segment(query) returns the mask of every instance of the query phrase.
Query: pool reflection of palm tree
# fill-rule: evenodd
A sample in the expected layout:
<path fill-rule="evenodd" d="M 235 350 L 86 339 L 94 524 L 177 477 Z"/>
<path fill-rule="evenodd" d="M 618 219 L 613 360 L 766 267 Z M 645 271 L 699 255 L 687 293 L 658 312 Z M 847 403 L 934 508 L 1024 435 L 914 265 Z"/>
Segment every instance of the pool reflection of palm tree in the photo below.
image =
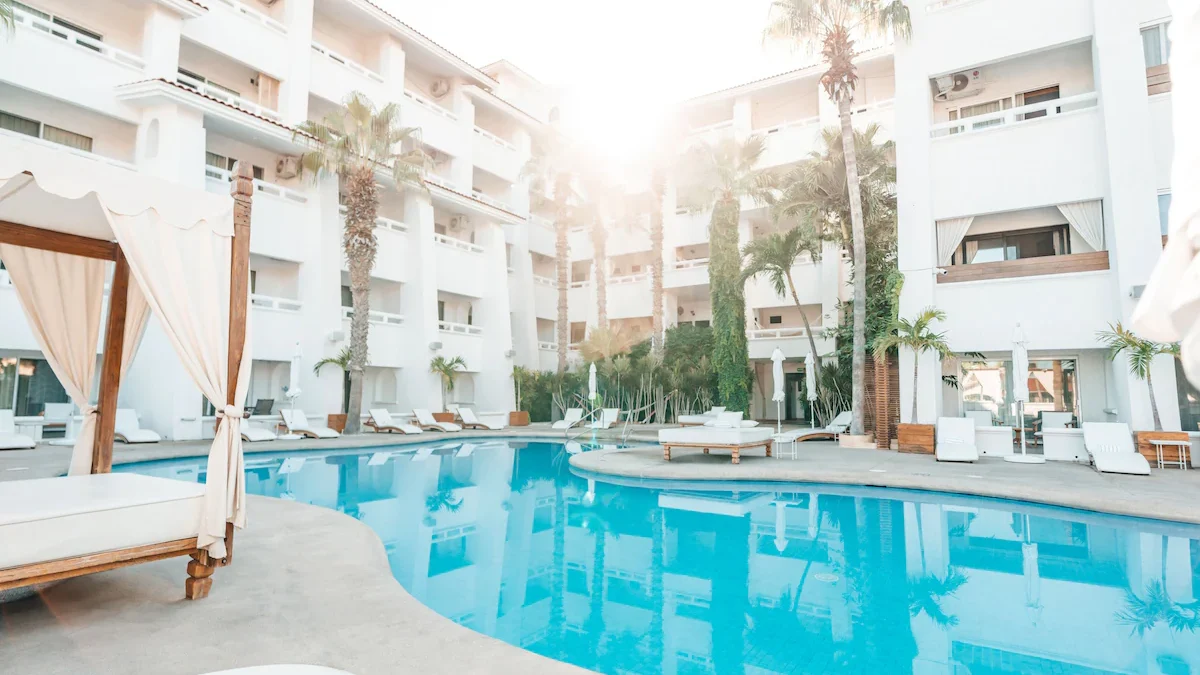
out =
<path fill-rule="evenodd" d="M 1146 584 L 1144 597 L 1140 597 L 1131 590 L 1127 589 L 1124 608 L 1115 612 L 1115 619 L 1119 624 L 1131 626 L 1131 634 L 1135 632 L 1141 636 L 1161 622 L 1165 622 L 1174 632 L 1196 632 L 1200 627 L 1200 600 L 1187 603 L 1177 603 L 1170 597 L 1161 581 L 1153 580 Z"/>
<path fill-rule="evenodd" d="M 426 498 L 426 506 L 428 514 L 424 520 L 425 525 L 431 527 L 436 524 L 436 514 L 443 511 L 450 513 L 456 513 L 461 507 L 463 502 L 462 498 L 456 496 L 453 489 L 439 490 Z"/>
<path fill-rule="evenodd" d="M 928 574 L 908 580 L 908 598 L 910 615 L 914 618 L 923 613 L 927 616 L 938 626 L 942 628 L 954 627 L 958 624 L 957 616 L 944 612 L 942 602 L 947 598 L 955 596 L 956 592 L 968 581 L 967 575 L 957 568 L 951 567 L 945 577 Z"/>

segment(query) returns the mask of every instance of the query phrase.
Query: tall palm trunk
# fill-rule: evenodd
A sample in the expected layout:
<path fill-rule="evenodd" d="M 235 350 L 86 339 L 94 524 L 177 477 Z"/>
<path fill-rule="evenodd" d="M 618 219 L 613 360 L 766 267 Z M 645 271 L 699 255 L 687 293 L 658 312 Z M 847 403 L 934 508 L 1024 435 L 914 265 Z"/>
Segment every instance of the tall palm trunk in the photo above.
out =
<path fill-rule="evenodd" d="M 1146 379 L 1148 390 L 1150 406 L 1152 412 L 1155 431 L 1161 431 L 1162 427 L 1155 396 L 1150 366 L 1147 366 L 1146 373 Z"/>
<path fill-rule="evenodd" d="M 919 353 L 914 352 L 913 383 L 912 409 L 909 424 L 918 424 L 917 416 L 918 412 L 918 399 L 917 395 L 919 380 L 918 374 L 919 358 Z M 877 410 L 877 416 L 882 413 Z M 878 421 L 876 425 L 878 431 Z"/>
<path fill-rule="evenodd" d="M 592 576 L 589 597 L 589 610 L 586 622 L 587 630 L 591 643 L 591 649 L 594 666 L 599 664 L 600 638 L 604 632 L 603 603 L 606 535 L 603 526 L 599 526 L 594 536 L 595 540 L 593 553 Z"/>
<path fill-rule="evenodd" d="M 853 418 L 850 429 L 851 435 L 861 435 L 863 431 L 865 393 L 866 307 L 866 251 L 865 228 L 862 210 L 860 186 L 850 109 L 849 96 L 839 96 L 838 106 L 847 179 L 847 185 L 852 226 L 854 278 L 852 376 L 852 408 Z"/>
<path fill-rule="evenodd" d="M 568 226 L 564 208 L 560 208 L 556 215 L 555 228 L 555 239 L 556 271 L 558 296 L 557 307 L 556 333 L 557 349 L 557 372 L 562 373 L 567 370 L 567 364 L 569 333 L 568 300 L 569 277 L 568 242 Z"/>
<path fill-rule="evenodd" d="M 650 229 L 651 246 L 652 325 L 651 352 L 657 355 L 661 354 L 664 340 L 663 275 L 663 189 L 661 180 L 656 180 L 654 192 L 655 196 L 655 204 L 651 210 Z"/>
<path fill-rule="evenodd" d="M 593 247 L 597 306 L 597 327 L 606 329 L 608 325 L 607 308 L 607 272 L 606 239 L 603 221 L 597 218 L 591 227 L 591 234 Z"/>
<path fill-rule="evenodd" d="M 714 338 L 713 363 L 718 375 L 718 393 L 721 403 L 731 410 L 750 414 L 748 345 L 746 336 L 744 286 L 741 276 L 741 258 L 738 243 L 738 223 L 740 216 L 740 204 L 736 198 L 724 198 L 714 205 L 709 231 L 710 245 L 710 300 L 713 313 L 713 330 Z"/>
<path fill-rule="evenodd" d="M 349 375 L 350 387 L 344 434 L 355 434 L 359 432 L 364 370 L 368 361 L 369 301 L 370 276 L 375 264 L 377 241 L 374 230 L 378 204 L 378 197 L 373 168 L 368 166 L 349 173 L 346 182 L 346 199 L 347 211 L 343 236 L 344 251 L 348 262 L 353 313 L 351 318 Z"/>
<path fill-rule="evenodd" d="M 552 567 L 551 576 L 550 621 L 549 630 L 552 644 L 560 657 L 565 651 L 563 641 L 565 633 L 565 586 L 564 582 L 565 572 L 565 535 L 567 514 L 561 482 L 555 477 L 555 498 L 553 536 Z"/>
<path fill-rule="evenodd" d="M 808 339 L 811 352 L 813 354 L 814 372 L 815 379 L 819 383 L 821 379 L 821 372 L 822 366 L 810 325 L 806 315 L 803 311 L 798 296 L 790 271 L 790 270 L 784 272 L 795 304 L 800 314 Z"/>
<path fill-rule="evenodd" d="M 652 513 L 652 537 L 650 590 L 653 612 L 648 632 L 650 644 L 649 649 L 650 654 L 660 665 L 663 661 L 664 649 L 664 618 L 663 614 L 665 607 L 663 570 L 665 563 L 664 555 L 665 535 L 665 517 L 662 509 L 655 504 Z"/>

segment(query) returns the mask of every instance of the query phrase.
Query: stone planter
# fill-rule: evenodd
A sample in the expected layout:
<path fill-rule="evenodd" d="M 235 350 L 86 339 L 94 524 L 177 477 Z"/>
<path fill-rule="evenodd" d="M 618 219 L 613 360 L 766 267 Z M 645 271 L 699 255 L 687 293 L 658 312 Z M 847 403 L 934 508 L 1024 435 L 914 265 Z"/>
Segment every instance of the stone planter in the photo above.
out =
<path fill-rule="evenodd" d="M 530 416 L 528 411 L 516 411 L 509 413 L 509 426 L 519 427 L 524 426 L 530 426 Z"/>
<path fill-rule="evenodd" d="M 327 426 L 337 432 L 342 433 L 344 432 L 347 420 L 347 414 L 343 413 L 338 414 L 327 414 Z"/>
<path fill-rule="evenodd" d="M 455 413 L 451 412 L 437 412 L 433 413 L 434 420 L 438 422 L 449 423 L 453 423 L 455 420 Z"/>
<path fill-rule="evenodd" d="M 898 429 L 898 450 L 903 453 L 922 454 L 934 454 L 935 450 L 935 425 L 923 424 L 899 424 Z"/>
<path fill-rule="evenodd" d="M 1158 454 L 1154 446 L 1150 444 L 1150 440 L 1189 441 L 1188 432 L 1150 431 L 1135 431 L 1137 451 L 1150 462 L 1151 468 L 1157 468 Z M 1164 468 L 1178 468 L 1179 454 L 1179 448 L 1174 446 L 1163 446 Z M 1193 464 L 1192 448 L 1188 448 L 1189 467 Z"/>

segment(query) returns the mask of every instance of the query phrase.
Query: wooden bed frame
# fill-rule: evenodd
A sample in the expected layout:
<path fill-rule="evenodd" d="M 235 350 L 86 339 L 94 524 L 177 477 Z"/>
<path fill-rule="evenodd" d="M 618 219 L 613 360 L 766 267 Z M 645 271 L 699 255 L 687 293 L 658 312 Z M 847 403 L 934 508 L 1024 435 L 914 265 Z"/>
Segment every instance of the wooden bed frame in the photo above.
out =
<path fill-rule="evenodd" d="M 732 464 L 740 464 L 740 450 L 764 446 L 767 458 L 772 456 L 772 450 L 773 438 L 763 441 L 744 444 L 724 444 L 681 442 L 661 442 L 665 461 L 671 461 L 671 448 L 701 448 L 705 454 L 709 454 L 710 449 L 726 449 L 732 451 Z"/>
<path fill-rule="evenodd" d="M 59 232 L 0 220 L 0 243 L 110 261 L 114 262 L 99 384 L 96 431 L 90 473 L 111 473 L 117 403 L 130 277 L 130 268 L 118 243 Z M 233 524 L 225 523 L 226 558 L 212 559 L 206 550 L 198 548 L 194 537 L 26 565 L 0 570 L 0 591 L 81 576 L 173 557 L 190 556 L 185 584 L 185 598 L 200 599 L 208 596 L 215 568 L 231 564 L 233 556 Z M 227 376 L 230 383 L 236 383 L 245 344 L 248 307 L 251 204 L 254 191 L 250 164 L 238 162 L 234 167 L 231 183 L 234 235 L 231 239 Z M 230 385 L 226 404 L 234 405 L 235 388 Z"/>

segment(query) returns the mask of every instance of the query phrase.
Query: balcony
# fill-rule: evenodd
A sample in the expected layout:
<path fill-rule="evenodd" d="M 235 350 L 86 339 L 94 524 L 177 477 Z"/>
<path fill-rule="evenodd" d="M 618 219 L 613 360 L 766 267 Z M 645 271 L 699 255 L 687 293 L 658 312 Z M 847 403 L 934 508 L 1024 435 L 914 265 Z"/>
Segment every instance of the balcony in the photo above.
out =
<path fill-rule="evenodd" d="M 993 213 L 1020 209 L 1030 204 L 1052 204 L 1096 198 L 1106 192 L 1106 154 L 1104 150 L 1102 121 L 1096 92 L 1018 107 L 931 126 L 931 174 L 934 190 L 934 217 L 938 219 L 972 213 Z"/>
<path fill-rule="evenodd" d="M 892 139 L 891 129 L 894 124 L 894 99 L 886 99 L 855 108 L 852 113 L 852 122 L 856 129 L 863 130 L 873 123 L 879 125 L 879 131 L 875 138 L 877 143 Z"/>
<path fill-rule="evenodd" d="M 612 277 L 608 279 L 607 297 L 608 315 L 610 320 L 651 316 L 652 311 L 651 307 L 652 303 L 649 275 L 643 273 L 628 276 Z"/>
<path fill-rule="evenodd" d="M 594 311 L 596 302 L 591 280 L 571 282 L 568 292 L 568 318 L 571 323 L 587 322 Z M 612 306 L 612 294 L 610 291 L 609 296 L 609 306 Z"/>
<path fill-rule="evenodd" d="M 472 188 L 471 192 L 471 196 L 481 202 L 498 209 L 512 213 L 517 213 L 516 209 L 507 201 L 503 199 L 489 195 L 479 188 Z"/>
<path fill-rule="evenodd" d="M 198 18 L 188 20 L 183 23 L 182 34 L 184 38 L 275 78 L 282 79 L 289 72 L 287 30 L 285 25 L 245 3 L 234 0 L 213 0 L 206 4 L 211 10 Z"/>
<path fill-rule="evenodd" d="M 31 143 L 54 151 L 61 152 L 116 167 L 136 172 L 136 166 L 128 162 L 64 145 L 33 136 L 15 132 L 0 128 L 0 138 Z"/>
<path fill-rule="evenodd" d="M 792 268 L 791 274 L 801 304 L 822 304 L 821 268 L 823 263 L 801 262 Z M 792 306 L 795 301 L 790 295 L 783 297 L 777 295 L 771 283 L 764 276 L 758 276 L 746 282 L 745 293 L 747 307 L 754 309 L 783 306 Z"/>
<path fill-rule="evenodd" d="M 279 123 L 283 119 L 277 111 L 244 98 L 233 94 L 222 88 L 195 79 L 180 72 L 176 78 L 177 82 L 202 94 L 254 115 L 272 120 Z"/>
<path fill-rule="evenodd" d="M 250 298 L 253 326 L 251 333 L 253 358 L 257 359 L 281 361 L 290 361 L 295 351 L 296 336 L 303 334 L 303 303 L 298 300 L 257 294 L 252 294 Z"/>
<path fill-rule="evenodd" d="M 712 124 L 697 128 L 691 129 L 687 140 L 689 144 L 698 143 L 706 143 L 713 144 L 723 140 L 734 138 L 733 119 L 728 119 Z"/>
<path fill-rule="evenodd" d="M 558 294 L 555 280 L 548 277 L 533 275 L 533 289 L 535 316 L 540 319 L 557 320 L 557 308 Z"/>
<path fill-rule="evenodd" d="M 680 207 L 675 211 L 673 227 L 674 245 L 679 246 L 705 244 L 709 242 L 708 230 L 711 219 L 711 210 L 689 212 L 685 207 Z"/>
<path fill-rule="evenodd" d="M 406 89 L 401 102 L 403 125 L 421 128 L 423 142 L 439 150 L 454 156 L 464 155 L 467 141 L 459 119 L 455 113 L 416 93 Z"/>
<path fill-rule="evenodd" d="M 461 355 L 466 363 L 464 370 L 468 372 L 479 372 L 484 366 L 482 355 L 483 349 L 483 329 L 479 326 L 443 321 L 438 321 L 438 327 L 439 331 L 438 340 L 442 342 L 441 354 L 450 358 Z"/>
<path fill-rule="evenodd" d="M 253 184 L 255 189 L 253 201 L 251 231 L 251 252 L 287 261 L 302 262 L 306 257 L 304 236 L 297 229 L 297 224 L 304 221 L 309 204 L 309 198 L 301 192 L 265 181 L 255 180 Z M 229 171 L 210 166 L 205 166 L 206 190 L 220 194 L 229 194 L 231 175 Z"/>
<path fill-rule="evenodd" d="M 652 245 L 650 239 L 650 219 L 648 213 L 631 221 L 624 221 L 628 224 L 620 224 L 607 232 L 606 255 L 612 257 L 635 253 L 650 252 Z"/>
<path fill-rule="evenodd" d="M 752 134 L 765 136 L 766 148 L 758 164 L 762 167 L 774 167 L 797 162 L 806 158 L 810 152 L 819 148 L 821 135 L 821 126 L 819 116 L 807 119 L 792 121 L 767 128 L 754 130 Z"/>
<path fill-rule="evenodd" d="M 557 343 L 553 341 L 539 341 L 538 346 L 539 347 L 538 356 L 539 368 L 543 371 L 553 371 L 557 369 L 557 362 L 558 356 Z"/>
<path fill-rule="evenodd" d="M 340 104 L 351 91 L 362 92 L 379 105 L 383 105 L 387 99 L 384 79 L 381 75 L 319 43 L 312 42 L 312 53 L 310 88 L 313 94 L 328 101 Z"/>
<path fill-rule="evenodd" d="M 481 128 L 476 125 L 473 136 L 473 161 L 476 167 L 512 183 L 517 182 L 521 168 L 522 163 L 516 147 L 507 141 Z"/>
<path fill-rule="evenodd" d="M 788 359 L 803 359 L 810 351 L 808 334 L 803 327 L 785 327 L 747 331 L 749 354 L 751 359 L 770 359 L 774 349 L 779 348 Z M 823 326 L 811 326 L 819 355 L 828 355 L 836 349 L 835 341 L 831 338 L 823 337 L 824 330 Z"/>
<path fill-rule="evenodd" d="M 930 0 L 925 3 L 925 16 L 915 16 L 920 9 L 913 3 L 914 24 L 918 24 L 928 73 L 947 73 L 1005 59 L 1014 54 L 1032 53 L 1052 46 L 1085 40 L 1093 34 L 1092 0 L 1058 0 L 1048 3 L 1041 0 Z M 1028 19 L 1035 15 L 1040 19 L 1032 26 Z M 986 39 L 997 35 L 1004 36 L 1004 40 Z"/>
<path fill-rule="evenodd" d="M 399 314 L 370 310 L 368 321 L 368 349 L 372 366 L 392 368 L 402 367 L 405 341 L 404 316 Z M 349 335 L 351 321 L 354 312 L 352 307 L 342 307 L 343 331 Z"/>
<path fill-rule="evenodd" d="M 375 266 L 372 272 L 373 277 L 390 281 L 401 282 L 407 281 L 410 266 L 408 262 L 408 228 L 405 223 L 377 215 L 375 223 L 375 231 L 377 242 L 377 250 Z M 344 220 L 347 209 L 341 205 L 339 212 Z M 347 270 L 346 260 L 343 260 L 342 270 Z"/>
<path fill-rule="evenodd" d="M 436 254 L 438 289 L 469 297 L 480 298 L 484 296 L 488 283 L 483 269 L 486 263 L 485 249 L 478 245 L 441 234 L 434 234 Z"/>
<path fill-rule="evenodd" d="M 672 268 L 667 270 L 664 276 L 663 284 L 664 288 L 678 288 L 690 286 L 700 286 L 709 284 L 708 257 L 688 260 L 677 260 Z"/>
<path fill-rule="evenodd" d="M 529 215 L 528 241 L 529 250 L 548 257 L 555 257 L 555 226 L 551 220 L 534 215 Z"/>

